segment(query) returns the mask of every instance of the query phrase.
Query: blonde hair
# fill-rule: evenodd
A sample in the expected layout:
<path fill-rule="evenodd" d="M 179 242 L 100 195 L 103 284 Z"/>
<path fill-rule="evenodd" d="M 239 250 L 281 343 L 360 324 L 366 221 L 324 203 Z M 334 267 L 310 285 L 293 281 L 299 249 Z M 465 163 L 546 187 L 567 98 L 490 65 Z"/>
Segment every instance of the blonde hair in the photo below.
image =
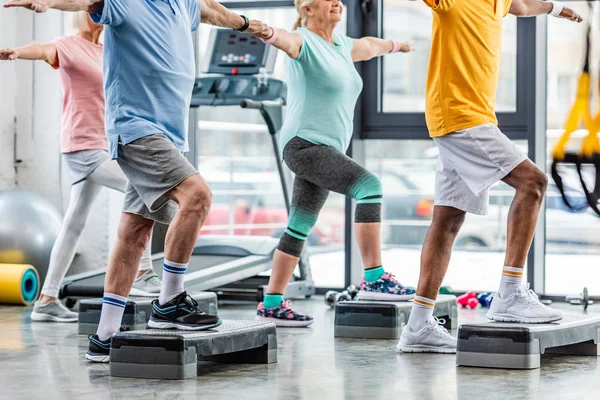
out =
<path fill-rule="evenodd" d="M 314 0 L 295 0 L 295 5 L 298 15 L 298 16 L 292 28 L 294 30 L 300 27 L 304 27 L 306 24 L 306 15 L 305 8 L 313 5 Z"/>
<path fill-rule="evenodd" d="M 84 11 L 80 11 L 72 13 L 71 18 L 72 25 L 74 29 L 80 32 L 89 32 L 90 30 L 88 19 L 89 18 L 88 12 Z"/>

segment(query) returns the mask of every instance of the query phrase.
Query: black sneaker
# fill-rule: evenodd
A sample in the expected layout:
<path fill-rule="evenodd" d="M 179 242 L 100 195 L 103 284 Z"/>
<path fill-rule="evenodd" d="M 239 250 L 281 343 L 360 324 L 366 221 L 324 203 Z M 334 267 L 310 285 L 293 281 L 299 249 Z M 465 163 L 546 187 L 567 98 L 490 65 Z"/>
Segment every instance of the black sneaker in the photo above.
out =
<path fill-rule="evenodd" d="M 157 298 L 152 303 L 153 307 L 148 325 L 149 328 L 166 329 L 197 330 L 204 330 L 216 327 L 221 325 L 221 320 L 216 316 L 209 315 L 198 309 L 198 303 L 184 291 L 179 295 L 164 305 L 160 305 Z"/>
<path fill-rule="evenodd" d="M 88 350 L 85 357 L 88 360 L 92 362 L 103 363 L 109 363 L 109 358 L 111 342 L 111 337 L 104 341 L 100 341 L 97 335 L 93 335 L 89 335 L 88 338 L 90 342 Z"/>

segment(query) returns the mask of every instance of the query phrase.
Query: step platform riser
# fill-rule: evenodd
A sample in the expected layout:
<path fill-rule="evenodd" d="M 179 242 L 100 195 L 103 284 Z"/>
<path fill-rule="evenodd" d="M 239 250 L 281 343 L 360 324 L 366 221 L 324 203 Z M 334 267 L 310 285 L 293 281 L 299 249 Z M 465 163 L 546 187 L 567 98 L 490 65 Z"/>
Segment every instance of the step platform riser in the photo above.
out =
<path fill-rule="evenodd" d="M 350 301 L 336 304 L 334 333 L 335 337 L 371 339 L 399 339 L 403 328 L 408 321 L 412 307 L 412 301 L 402 302 L 368 301 Z M 456 297 L 451 295 L 439 295 L 434 310 L 434 316 L 445 319 L 445 328 L 454 330 L 457 326 L 457 312 Z"/>
<path fill-rule="evenodd" d="M 225 320 L 221 326 L 212 330 L 199 332 L 151 330 L 118 333 L 113 339 L 110 358 L 110 375 L 115 376 L 136 378 L 175 379 L 185 379 L 195 377 L 201 374 L 203 365 L 207 362 L 215 362 L 227 364 L 268 364 L 277 362 L 277 339 L 275 325 L 269 322 L 253 321 L 229 321 Z"/>
<path fill-rule="evenodd" d="M 562 321 L 546 324 L 515 324 L 490 322 L 481 324 L 470 324 L 460 326 L 458 334 L 457 365 L 462 366 L 513 369 L 533 369 L 540 368 L 543 354 L 582 356 L 600 356 L 600 317 L 566 314 Z"/>

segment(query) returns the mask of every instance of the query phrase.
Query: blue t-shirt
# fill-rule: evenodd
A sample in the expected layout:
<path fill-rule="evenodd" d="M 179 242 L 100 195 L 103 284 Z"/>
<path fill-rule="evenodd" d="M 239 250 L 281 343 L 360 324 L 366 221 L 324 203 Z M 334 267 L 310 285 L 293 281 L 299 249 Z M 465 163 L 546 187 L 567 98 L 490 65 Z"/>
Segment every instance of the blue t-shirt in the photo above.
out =
<path fill-rule="evenodd" d="M 196 30 L 200 22 L 200 0 L 104 0 L 103 14 L 91 14 L 93 21 L 106 25 L 103 61 L 103 77 L 106 107 L 105 118 L 105 128 L 109 144 L 109 151 L 113 159 L 118 158 L 117 149 L 119 139 L 126 144 L 142 137 L 163 132 L 180 151 L 188 151 L 187 138 L 189 107 L 196 73 L 192 32 Z"/>
<path fill-rule="evenodd" d="M 333 45 L 317 34 L 305 28 L 299 28 L 293 32 L 299 34 L 303 41 L 299 57 L 287 60 L 288 90 L 288 102 L 285 121 L 281 131 L 282 150 L 292 138 L 297 136 L 315 144 L 330 146 L 343 153 L 347 150 L 353 133 L 353 120 L 356 103 L 363 86 L 363 82 L 354 65 L 351 56 L 353 41 L 350 37 L 333 34 Z"/>

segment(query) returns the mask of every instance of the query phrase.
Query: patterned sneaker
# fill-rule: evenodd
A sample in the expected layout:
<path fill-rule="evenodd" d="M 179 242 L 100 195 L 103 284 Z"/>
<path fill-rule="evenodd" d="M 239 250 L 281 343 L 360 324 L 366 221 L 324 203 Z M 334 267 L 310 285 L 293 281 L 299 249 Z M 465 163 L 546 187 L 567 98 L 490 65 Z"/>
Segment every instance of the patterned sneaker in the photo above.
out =
<path fill-rule="evenodd" d="M 111 337 L 104 341 L 100 341 L 97 335 L 88 335 L 89 342 L 90 341 L 88 350 L 85 357 L 88 360 L 92 362 L 103 363 L 108 363 L 109 359 L 111 343 Z"/>
<path fill-rule="evenodd" d="M 397 301 L 406 301 L 414 298 L 416 290 L 401 285 L 391 273 L 384 273 L 380 279 L 372 282 L 367 282 L 363 277 L 361 287 L 357 299 L 362 300 Z"/>
<path fill-rule="evenodd" d="M 456 353 L 457 344 L 457 340 L 449 334 L 449 332 L 444 327 L 445 321 L 432 316 L 428 321 L 427 325 L 418 332 L 412 332 L 406 325 L 403 330 L 401 337 L 397 346 L 397 350 L 408 353 Z"/>
<path fill-rule="evenodd" d="M 205 330 L 219 326 L 222 322 L 218 316 L 209 315 L 198 309 L 198 303 L 184 291 L 166 304 L 160 305 L 157 298 L 152 303 L 153 307 L 148 325 L 149 328 L 163 329 L 200 330 Z"/>
<path fill-rule="evenodd" d="M 296 312 L 292 308 L 292 302 L 288 300 L 286 301 L 282 301 L 280 307 L 269 308 L 265 308 L 262 302 L 258 304 L 257 313 L 255 319 L 273 322 L 276 326 L 283 327 L 306 327 L 310 325 L 314 322 L 312 317 Z"/>
<path fill-rule="evenodd" d="M 148 270 L 134 281 L 133 286 L 130 292 L 130 296 L 153 297 L 158 297 L 161 289 L 161 281 L 157 274 L 151 269 Z"/>
<path fill-rule="evenodd" d="M 517 291 L 504 299 L 495 294 L 489 310 L 487 314 L 487 318 L 499 322 L 534 323 L 547 323 L 559 320 L 563 317 L 561 311 L 550 308 L 541 303 L 537 295 L 526 285 L 522 285 L 517 288 Z"/>
<path fill-rule="evenodd" d="M 40 301 L 36 301 L 30 317 L 32 321 L 41 322 L 78 322 L 78 314 L 71 311 L 58 300 L 55 300 L 42 305 Z"/>

